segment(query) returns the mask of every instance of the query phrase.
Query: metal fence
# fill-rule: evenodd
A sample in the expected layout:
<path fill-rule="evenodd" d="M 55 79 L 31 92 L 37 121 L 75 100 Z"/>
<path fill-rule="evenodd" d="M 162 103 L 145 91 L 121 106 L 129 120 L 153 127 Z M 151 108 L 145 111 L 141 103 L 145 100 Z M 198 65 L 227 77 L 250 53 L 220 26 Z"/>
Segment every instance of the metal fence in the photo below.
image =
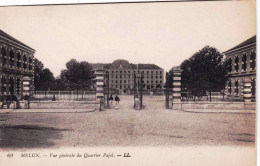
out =
<path fill-rule="evenodd" d="M 210 94 L 208 91 L 207 94 L 204 96 L 195 96 L 184 93 L 182 93 L 181 98 L 182 101 L 210 101 Z M 211 101 L 224 101 L 225 99 L 225 95 L 223 95 L 223 92 L 211 92 Z"/>
<path fill-rule="evenodd" d="M 96 100 L 96 91 L 36 91 L 34 95 L 32 100 L 47 101 L 92 101 Z"/>

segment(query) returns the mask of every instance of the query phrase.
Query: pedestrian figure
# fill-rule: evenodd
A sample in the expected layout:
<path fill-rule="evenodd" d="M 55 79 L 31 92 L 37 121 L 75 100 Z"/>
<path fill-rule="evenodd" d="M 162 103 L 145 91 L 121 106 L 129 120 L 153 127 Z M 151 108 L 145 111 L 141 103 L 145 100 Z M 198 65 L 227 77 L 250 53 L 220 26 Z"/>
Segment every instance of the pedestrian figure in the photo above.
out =
<path fill-rule="evenodd" d="M 111 93 L 111 96 L 109 98 L 109 108 L 112 108 L 113 106 L 113 97 Z"/>
<path fill-rule="evenodd" d="M 29 102 L 30 98 L 29 100 L 29 94 L 28 96 L 27 92 L 23 98 L 25 101 L 25 108 L 28 109 L 30 108 L 30 100 Z"/>
<path fill-rule="evenodd" d="M 3 110 L 4 104 L 4 97 L 2 95 L 0 98 L 0 104 L 1 104 L 0 108 L 2 108 Z"/>
<path fill-rule="evenodd" d="M 116 104 L 115 108 L 118 109 L 118 105 L 119 105 L 120 98 L 116 95 L 115 100 Z"/>
<path fill-rule="evenodd" d="M 169 109 L 173 109 L 173 105 L 174 97 L 172 95 L 170 102 L 171 102 L 170 105 L 171 103 L 171 108 Z"/>
<path fill-rule="evenodd" d="M 135 108 L 136 110 L 140 110 L 140 101 L 139 97 L 136 97 L 135 100 Z"/>
<path fill-rule="evenodd" d="M 13 105 L 13 109 L 17 109 L 17 105 L 18 101 L 17 97 L 13 94 L 11 94 L 12 101 Z"/>
<path fill-rule="evenodd" d="M 12 102 L 12 99 L 11 95 L 7 95 L 6 98 L 7 109 L 9 109 Z"/>

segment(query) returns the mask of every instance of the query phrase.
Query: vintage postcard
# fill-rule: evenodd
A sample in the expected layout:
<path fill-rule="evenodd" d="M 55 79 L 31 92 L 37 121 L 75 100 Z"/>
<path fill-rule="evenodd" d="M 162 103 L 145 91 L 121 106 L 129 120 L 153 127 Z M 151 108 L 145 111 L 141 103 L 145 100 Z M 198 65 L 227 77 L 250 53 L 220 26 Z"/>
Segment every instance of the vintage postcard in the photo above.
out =
<path fill-rule="evenodd" d="M 256 165 L 256 98 L 257 94 L 256 73 L 257 68 L 256 33 L 256 1 L 206 1 L 117 3 L 15 6 L 0 6 L 0 165 L 16 166 L 39 165 L 125 165 L 150 166 L 154 165 L 175 166 L 199 165 L 208 166 L 230 165 L 252 166 Z"/>

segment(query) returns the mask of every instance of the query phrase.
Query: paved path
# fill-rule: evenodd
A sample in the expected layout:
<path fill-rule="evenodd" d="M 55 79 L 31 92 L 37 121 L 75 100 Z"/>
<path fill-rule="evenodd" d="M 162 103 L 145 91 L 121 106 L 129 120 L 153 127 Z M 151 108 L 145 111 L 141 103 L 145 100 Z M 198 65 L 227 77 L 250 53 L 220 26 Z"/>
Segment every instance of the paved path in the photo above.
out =
<path fill-rule="evenodd" d="M 11 113 L 84 113 L 91 112 L 95 111 L 94 107 L 93 109 L 2 109 L 0 110 L 0 114 Z"/>
<path fill-rule="evenodd" d="M 233 110 L 217 109 L 183 109 L 181 110 L 185 112 L 200 113 L 231 113 L 246 114 L 255 114 L 256 112 L 256 110 Z"/>

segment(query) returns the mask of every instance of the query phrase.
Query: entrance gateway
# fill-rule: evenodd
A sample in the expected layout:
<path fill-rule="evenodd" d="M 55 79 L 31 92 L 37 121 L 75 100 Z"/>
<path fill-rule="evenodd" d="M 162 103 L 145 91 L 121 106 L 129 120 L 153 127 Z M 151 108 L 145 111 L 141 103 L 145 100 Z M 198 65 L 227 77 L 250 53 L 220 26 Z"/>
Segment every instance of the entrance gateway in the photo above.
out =
<path fill-rule="evenodd" d="M 149 75 L 144 73 L 149 72 L 147 71 L 145 72 L 139 68 L 140 64 L 135 66 L 138 69 L 130 71 L 127 67 L 126 71 L 121 69 L 123 69 L 122 64 L 117 66 L 119 70 L 114 70 L 114 68 L 110 67 L 110 70 L 104 69 L 104 65 L 100 65 L 95 67 L 96 83 L 96 101 L 102 103 L 103 107 L 108 107 L 109 102 L 108 99 L 111 95 L 119 94 L 119 91 L 114 89 L 115 85 L 123 85 L 125 84 L 120 84 L 122 80 L 122 82 L 127 82 L 123 79 L 119 79 L 122 78 L 131 78 L 126 81 L 130 82 L 129 86 L 133 87 L 127 91 L 128 93 L 133 95 L 133 100 L 131 100 L 135 103 L 133 105 L 135 109 L 136 107 L 136 103 L 135 101 L 139 100 L 139 107 L 142 108 L 143 106 L 143 95 L 147 93 L 147 95 L 151 95 L 150 94 L 145 83 L 151 81 L 146 78 L 154 76 L 155 78 L 154 80 L 160 76 L 155 74 L 160 72 L 158 71 L 154 71 L 155 75 Z M 181 71 L 179 67 L 175 67 L 173 71 L 174 71 L 174 79 L 173 77 L 174 83 L 173 82 L 174 89 L 170 90 L 174 97 L 169 97 L 173 100 L 166 101 L 172 106 L 172 101 L 176 102 L 178 102 L 174 104 L 177 105 L 181 98 L 180 92 L 181 90 L 180 85 L 181 87 Z M 159 88 L 161 88 L 160 95 L 164 94 L 163 93 L 162 90 L 163 84 L 157 86 L 159 90 Z M 163 76 L 163 74 L 160 75 Z"/>

